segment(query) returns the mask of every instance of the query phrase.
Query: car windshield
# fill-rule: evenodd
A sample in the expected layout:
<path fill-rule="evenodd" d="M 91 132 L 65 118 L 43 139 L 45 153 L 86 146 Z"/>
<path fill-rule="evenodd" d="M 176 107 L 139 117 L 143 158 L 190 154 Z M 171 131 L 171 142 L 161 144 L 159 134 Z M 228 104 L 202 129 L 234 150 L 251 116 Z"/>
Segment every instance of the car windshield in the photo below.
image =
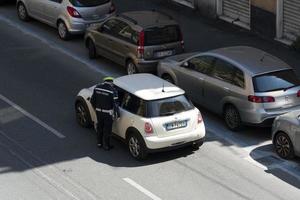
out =
<path fill-rule="evenodd" d="M 70 0 L 71 4 L 76 7 L 90 7 L 102 5 L 106 3 L 110 2 L 110 0 Z"/>
<path fill-rule="evenodd" d="M 279 71 L 265 74 L 254 77 L 253 80 L 254 88 L 255 92 L 266 92 L 282 90 L 286 90 L 300 85 L 300 81 L 297 77 L 293 70 L 282 70 L 284 71 Z"/>
<path fill-rule="evenodd" d="M 149 101 L 147 104 L 147 113 L 148 117 L 153 117 L 168 116 L 176 114 L 182 112 L 190 110 L 194 108 L 194 105 L 183 95 L 178 96 L 164 99 Z"/>
<path fill-rule="evenodd" d="M 160 27 L 155 27 L 149 28 L 145 30 L 145 46 L 157 45 L 162 44 L 170 43 L 180 41 L 180 30 L 178 26 L 174 25 L 170 26 Z"/>

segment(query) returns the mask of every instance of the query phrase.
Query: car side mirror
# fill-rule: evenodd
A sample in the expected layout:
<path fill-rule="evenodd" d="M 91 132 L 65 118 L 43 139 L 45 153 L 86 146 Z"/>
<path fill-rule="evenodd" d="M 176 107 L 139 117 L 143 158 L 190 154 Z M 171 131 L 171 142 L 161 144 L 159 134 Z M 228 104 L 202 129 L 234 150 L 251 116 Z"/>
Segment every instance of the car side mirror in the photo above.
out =
<path fill-rule="evenodd" d="M 188 62 L 184 62 L 181 66 L 185 68 L 188 68 L 189 67 L 189 63 Z"/>
<path fill-rule="evenodd" d="M 98 28 L 98 32 L 103 32 L 104 29 L 103 26 L 101 26 Z"/>

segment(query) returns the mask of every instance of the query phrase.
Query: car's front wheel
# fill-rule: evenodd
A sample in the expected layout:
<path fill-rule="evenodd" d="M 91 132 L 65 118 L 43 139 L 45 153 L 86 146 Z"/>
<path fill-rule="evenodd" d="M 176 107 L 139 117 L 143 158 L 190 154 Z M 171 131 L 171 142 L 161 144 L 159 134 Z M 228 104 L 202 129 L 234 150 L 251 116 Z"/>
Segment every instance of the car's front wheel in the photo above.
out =
<path fill-rule="evenodd" d="M 232 105 L 227 105 L 224 110 L 224 119 L 226 124 L 229 129 L 233 131 L 237 131 L 241 129 L 242 125 L 242 123 L 238 110 Z"/>
<path fill-rule="evenodd" d="M 25 6 L 22 2 L 20 2 L 17 7 L 18 16 L 20 20 L 24 21 L 28 21 L 30 17 L 29 16 L 27 10 Z"/>
<path fill-rule="evenodd" d="M 133 132 L 134 133 L 130 133 L 127 139 L 127 142 L 130 154 L 131 154 L 131 156 L 138 160 L 144 160 L 147 156 L 146 147 L 144 141 L 140 135 L 141 134 L 137 133 Z"/>
<path fill-rule="evenodd" d="M 293 145 L 289 137 L 286 133 L 282 132 L 279 132 L 276 136 L 275 138 L 274 145 L 276 152 L 279 156 L 285 159 L 292 159 L 294 156 L 294 150 Z"/>
<path fill-rule="evenodd" d="M 89 111 L 85 103 L 84 103 L 80 101 L 78 101 L 75 106 L 76 118 L 77 121 L 79 125 L 85 128 L 87 128 L 91 127 L 92 122 L 91 119 Z"/>
<path fill-rule="evenodd" d="M 58 33 L 59 37 L 63 40 L 69 40 L 71 35 L 70 34 L 68 29 L 65 23 L 61 20 L 59 20 L 57 24 Z"/>

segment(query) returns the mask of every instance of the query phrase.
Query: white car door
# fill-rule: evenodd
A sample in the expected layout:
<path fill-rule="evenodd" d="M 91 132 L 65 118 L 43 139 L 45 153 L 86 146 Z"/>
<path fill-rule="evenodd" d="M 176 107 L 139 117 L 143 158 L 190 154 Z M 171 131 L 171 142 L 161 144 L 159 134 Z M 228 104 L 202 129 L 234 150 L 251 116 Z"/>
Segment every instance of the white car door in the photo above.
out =
<path fill-rule="evenodd" d="M 27 0 L 26 3 L 26 5 L 30 15 L 31 16 L 37 19 L 42 20 L 43 11 L 42 10 L 42 5 L 43 1 L 46 1 L 44 0 Z"/>

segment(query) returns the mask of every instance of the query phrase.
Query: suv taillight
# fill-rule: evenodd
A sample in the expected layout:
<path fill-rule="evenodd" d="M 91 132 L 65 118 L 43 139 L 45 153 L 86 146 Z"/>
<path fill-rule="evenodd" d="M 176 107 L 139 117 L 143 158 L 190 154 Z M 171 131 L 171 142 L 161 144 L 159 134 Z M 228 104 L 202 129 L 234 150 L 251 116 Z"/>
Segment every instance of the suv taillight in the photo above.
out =
<path fill-rule="evenodd" d="M 300 89 L 297 93 L 297 97 L 300 97 Z"/>
<path fill-rule="evenodd" d="M 255 103 L 270 103 L 275 102 L 275 98 L 270 96 L 261 96 L 249 95 L 248 97 L 248 101 Z"/>
<path fill-rule="evenodd" d="M 70 16 L 76 18 L 81 18 L 81 16 L 79 12 L 74 8 L 69 6 L 67 6 L 67 10 Z"/>
<path fill-rule="evenodd" d="M 138 49 L 137 47 L 138 56 L 139 58 L 143 58 L 144 56 L 144 47 L 145 35 L 144 31 L 141 31 L 139 34 Z"/>
<path fill-rule="evenodd" d="M 116 8 L 114 3 L 112 2 L 111 6 L 110 7 L 109 14 L 110 14 L 116 11 Z"/>
<path fill-rule="evenodd" d="M 146 122 L 144 126 L 144 130 L 146 134 L 152 134 L 153 133 L 153 129 L 151 124 L 148 122 Z"/>
<path fill-rule="evenodd" d="M 203 119 L 201 113 L 199 112 L 198 114 L 198 118 L 197 123 L 199 124 L 203 122 Z"/>

